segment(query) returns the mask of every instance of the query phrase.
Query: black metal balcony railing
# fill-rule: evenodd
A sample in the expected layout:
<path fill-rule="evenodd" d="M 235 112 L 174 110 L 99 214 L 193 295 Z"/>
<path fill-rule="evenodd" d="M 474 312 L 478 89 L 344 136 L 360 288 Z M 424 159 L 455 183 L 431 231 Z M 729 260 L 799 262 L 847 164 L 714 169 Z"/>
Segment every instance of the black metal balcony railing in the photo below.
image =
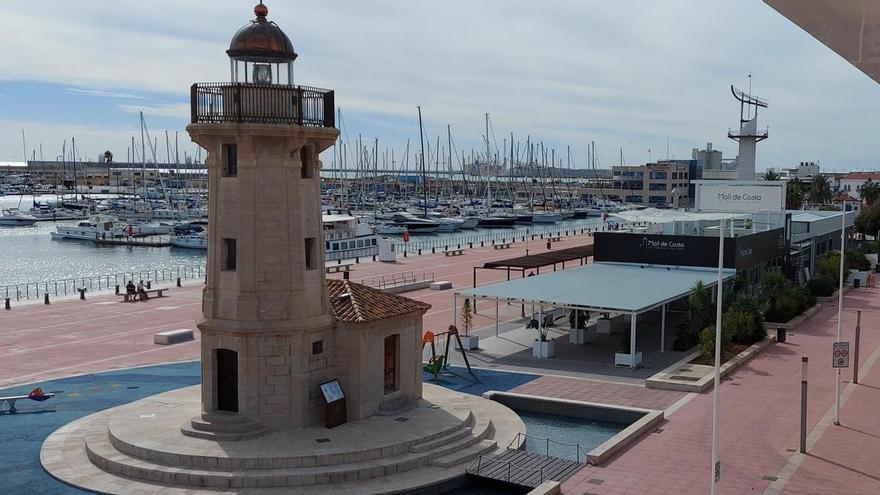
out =
<path fill-rule="evenodd" d="M 319 127 L 335 127 L 335 114 L 334 91 L 330 90 L 301 86 L 241 83 L 196 83 L 191 86 L 191 123 L 253 123 L 290 124 Z"/>

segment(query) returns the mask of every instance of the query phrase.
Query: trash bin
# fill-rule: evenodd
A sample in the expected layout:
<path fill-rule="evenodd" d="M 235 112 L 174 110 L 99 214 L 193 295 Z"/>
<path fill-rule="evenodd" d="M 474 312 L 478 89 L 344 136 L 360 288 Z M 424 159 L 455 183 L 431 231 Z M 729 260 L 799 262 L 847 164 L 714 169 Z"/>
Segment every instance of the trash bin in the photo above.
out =
<path fill-rule="evenodd" d="M 861 284 L 861 279 L 859 278 L 853 278 L 853 288 L 856 289 L 860 288 Z"/>
<path fill-rule="evenodd" d="M 778 343 L 782 343 L 786 342 L 786 328 L 784 327 L 777 327 L 776 331 L 777 333 L 777 341 Z"/>

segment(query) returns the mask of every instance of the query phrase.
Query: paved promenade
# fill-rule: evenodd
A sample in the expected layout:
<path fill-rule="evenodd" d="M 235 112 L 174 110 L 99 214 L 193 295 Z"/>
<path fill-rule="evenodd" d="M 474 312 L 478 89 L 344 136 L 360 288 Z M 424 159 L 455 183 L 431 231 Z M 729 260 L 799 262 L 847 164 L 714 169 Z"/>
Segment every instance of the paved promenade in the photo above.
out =
<path fill-rule="evenodd" d="M 880 289 L 861 289 L 849 292 L 844 303 L 843 338 L 851 341 L 855 325 L 855 309 L 862 309 L 862 385 L 850 385 L 851 369 L 843 372 L 846 400 L 841 411 L 841 426 L 832 425 L 834 386 L 830 352 L 836 333 L 836 304 L 828 305 L 789 336 L 788 342 L 771 346 L 721 384 L 722 410 L 720 436 L 722 471 L 719 493 L 733 494 L 758 493 L 867 495 L 880 493 L 880 421 L 876 418 L 880 403 L 880 366 L 875 364 L 880 354 Z M 698 395 L 668 416 L 660 431 L 646 436 L 602 467 L 586 467 L 563 485 L 565 494 L 675 494 L 708 493 L 711 446 L 712 395 L 708 392 Z M 810 358 L 809 378 L 808 429 L 811 439 L 806 456 L 795 453 L 799 443 L 800 360 L 804 354 Z M 537 380 L 520 388 L 537 387 Z"/>
<path fill-rule="evenodd" d="M 844 340 L 852 340 L 856 309 L 862 308 L 862 385 L 850 385 L 851 369 L 845 371 L 841 426 L 830 425 L 833 402 L 833 379 L 829 354 L 836 330 L 836 306 L 830 304 L 790 335 L 787 343 L 773 345 L 722 383 L 721 433 L 722 476 L 719 493 L 852 494 L 880 494 L 880 425 L 876 412 L 880 403 L 880 366 L 874 365 L 880 355 L 880 289 L 861 289 L 847 294 L 844 318 Z M 93 295 L 86 301 L 57 301 L 50 305 L 18 305 L 0 314 L 0 388 L 86 373 L 159 363 L 199 359 L 199 340 L 171 346 L 154 346 L 151 335 L 159 331 L 194 327 L 200 309 L 201 285 L 173 288 L 167 298 L 124 304 L 114 295 Z M 565 494 L 675 494 L 708 492 L 712 395 L 649 390 L 636 385 L 550 374 L 518 386 L 517 392 L 666 410 L 667 422 L 601 467 L 585 467 L 564 485 Z M 435 273 L 437 279 L 451 280 L 457 290 L 471 285 L 474 265 L 524 254 L 524 245 L 518 242 L 512 249 L 496 251 L 490 247 L 467 249 L 464 256 L 446 257 L 441 254 L 400 258 L 396 264 L 364 263 L 353 265 L 352 281 L 395 272 Z M 425 319 L 424 329 L 442 331 L 453 321 L 452 292 L 423 289 L 405 295 L 433 304 Z M 809 455 L 797 455 L 800 356 L 810 356 Z M 484 302 L 475 321 L 475 328 L 494 326 L 494 306 Z M 503 271 L 480 271 L 480 284 L 507 279 Z M 519 305 L 501 305 L 502 321 L 519 318 Z M 579 245 L 590 240 L 585 236 L 554 243 L 554 249 Z M 531 253 L 546 251 L 544 242 L 530 242 Z"/>
<path fill-rule="evenodd" d="M 27 304 L 14 304 L 11 311 L 0 310 L 0 387 L 78 374 L 152 364 L 199 359 L 198 333 L 195 326 L 201 303 L 201 283 L 171 289 L 164 298 L 155 298 L 145 302 L 123 303 L 120 298 L 109 293 L 87 295 L 88 300 L 68 299 L 55 301 L 49 306 L 34 302 Z M 466 249 L 463 256 L 447 257 L 440 253 L 431 255 L 429 249 L 421 256 L 399 257 L 396 263 L 365 262 L 353 265 L 350 277 L 352 281 L 400 272 L 434 273 L 438 280 L 451 280 L 457 289 L 471 287 L 473 280 L 473 266 L 479 266 L 488 261 L 525 255 L 525 243 L 517 242 L 510 249 L 496 250 L 488 244 L 482 248 Z M 453 320 L 452 292 L 425 289 L 404 294 L 432 305 L 424 320 L 424 329 L 444 331 Z M 158 346 L 153 343 L 153 333 L 184 328 L 196 330 L 196 341 L 168 346 Z M 552 245 L 554 250 L 591 243 L 591 237 L 581 235 L 568 237 Z M 481 285 L 506 279 L 505 271 L 481 271 L 478 281 Z M 485 312 L 492 316 L 474 315 L 474 328 L 494 325 L 494 307 L 491 312 L 485 302 Z M 519 306 L 508 306 L 502 312 L 502 319 L 519 318 Z M 532 254 L 546 251 L 546 243 L 538 240 L 527 243 Z M 342 278 L 342 274 L 333 274 L 334 278 Z"/>

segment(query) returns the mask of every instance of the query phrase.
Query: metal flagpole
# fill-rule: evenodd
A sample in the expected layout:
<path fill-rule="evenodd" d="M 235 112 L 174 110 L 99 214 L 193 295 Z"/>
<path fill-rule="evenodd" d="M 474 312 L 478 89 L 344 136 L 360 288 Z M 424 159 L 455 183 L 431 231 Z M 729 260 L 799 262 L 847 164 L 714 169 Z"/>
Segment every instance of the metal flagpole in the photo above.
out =
<path fill-rule="evenodd" d="M 842 213 L 841 230 L 840 263 L 839 276 L 839 291 L 837 331 L 836 342 L 841 341 L 842 318 L 843 298 L 844 274 L 845 242 L 845 227 L 846 203 L 842 201 L 841 206 Z M 840 425 L 839 417 L 840 403 L 841 368 L 835 368 L 835 404 L 834 425 Z"/>
<path fill-rule="evenodd" d="M 722 296 L 723 274 L 724 230 L 724 219 L 722 218 L 719 225 L 719 252 L 716 309 L 715 340 L 714 384 L 713 399 L 712 436 L 712 462 L 710 473 L 711 494 L 715 495 L 717 491 L 716 485 L 720 478 L 720 462 L 718 448 L 718 436 L 720 405 L 720 373 L 721 355 L 722 311 L 723 300 Z"/>

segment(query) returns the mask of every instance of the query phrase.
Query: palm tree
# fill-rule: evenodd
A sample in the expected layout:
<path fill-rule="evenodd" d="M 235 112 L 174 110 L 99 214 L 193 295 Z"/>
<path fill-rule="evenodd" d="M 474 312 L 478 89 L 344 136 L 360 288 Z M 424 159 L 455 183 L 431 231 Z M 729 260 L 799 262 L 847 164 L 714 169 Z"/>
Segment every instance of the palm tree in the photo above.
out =
<path fill-rule="evenodd" d="M 811 187 L 808 195 L 810 200 L 815 203 L 824 204 L 829 203 L 833 196 L 829 179 L 825 176 L 821 175 L 815 175 L 811 183 Z"/>
<path fill-rule="evenodd" d="M 869 178 L 859 189 L 860 196 L 863 201 L 870 207 L 880 196 L 880 183 L 874 182 Z"/>
<path fill-rule="evenodd" d="M 103 153 L 103 155 L 105 163 L 111 163 L 113 160 L 113 153 L 108 150 Z"/>
<path fill-rule="evenodd" d="M 786 189 L 786 209 L 796 210 L 801 209 L 804 201 L 805 191 L 806 185 L 798 178 L 796 177 L 788 181 Z"/>
<path fill-rule="evenodd" d="M 762 177 L 764 181 L 776 181 L 780 180 L 780 174 L 772 169 L 767 169 L 769 170 L 766 170 Z"/>

